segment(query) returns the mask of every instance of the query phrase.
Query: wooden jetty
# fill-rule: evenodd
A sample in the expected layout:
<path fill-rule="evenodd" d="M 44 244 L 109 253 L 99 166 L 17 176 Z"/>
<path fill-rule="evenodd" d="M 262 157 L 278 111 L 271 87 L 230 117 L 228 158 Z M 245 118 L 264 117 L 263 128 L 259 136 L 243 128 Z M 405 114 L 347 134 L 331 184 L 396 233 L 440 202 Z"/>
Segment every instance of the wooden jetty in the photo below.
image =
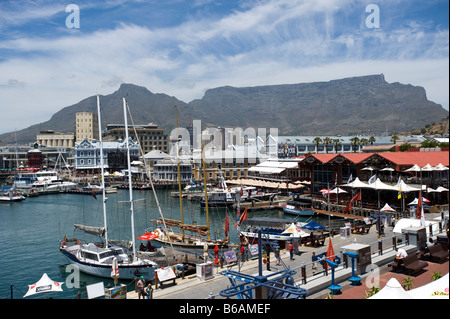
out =
<path fill-rule="evenodd" d="M 358 215 L 350 214 L 346 213 L 346 214 L 339 212 L 327 211 L 318 209 L 314 209 L 317 214 L 329 216 L 334 217 L 339 217 L 349 219 L 363 220 L 368 217 Z"/>

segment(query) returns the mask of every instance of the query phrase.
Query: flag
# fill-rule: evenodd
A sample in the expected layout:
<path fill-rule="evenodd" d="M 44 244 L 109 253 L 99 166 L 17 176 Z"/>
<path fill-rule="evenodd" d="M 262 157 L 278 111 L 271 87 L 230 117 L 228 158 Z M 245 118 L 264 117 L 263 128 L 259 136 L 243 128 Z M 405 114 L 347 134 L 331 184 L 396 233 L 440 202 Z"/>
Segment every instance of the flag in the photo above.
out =
<path fill-rule="evenodd" d="M 229 220 L 227 212 L 226 211 L 225 221 L 225 225 L 224 232 L 226 237 L 228 237 L 229 231 Z"/>
<path fill-rule="evenodd" d="M 374 174 L 368 181 L 369 184 L 371 184 L 375 182 L 376 180 L 376 174 Z"/>
<path fill-rule="evenodd" d="M 361 200 L 361 190 L 360 193 L 359 191 L 357 195 L 352 198 L 346 207 L 343 212 L 344 214 L 350 211 L 352 207 L 352 203 L 358 200 Z"/>
<path fill-rule="evenodd" d="M 349 177 L 348 182 L 347 180 L 347 184 L 348 184 L 353 180 L 352 173 Z"/>
<path fill-rule="evenodd" d="M 247 208 L 246 208 L 240 217 L 238 221 L 234 226 L 236 227 L 241 224 L 242 221 L 247 219 Z"/>
<path fill-rule="evenodd" d="M 416 212 L 416 218 L 419 219 L 421 218 L 421 212 L 423 208 L 422 207 L 423 203 L 422 205 L 422 193 L 423 192 L 419 191 L 419 195 L 417 207 Z"/>
<path fill-rule="evenodd" d="M 401 199 L 401 178 L 400 176 L 397 184 L 397 185 L 399 189 L 398 192 L 398 199 Z"/>
<path fill-rule="evenodd" d="M 331 240 L 331 238 L 330 237 L 329 242 L 325 260 L 326 259 L 330 261 L 335 262 L 335 254 Z M 328 267 L 329 267 L 328 263 L 327 266 Z"/>

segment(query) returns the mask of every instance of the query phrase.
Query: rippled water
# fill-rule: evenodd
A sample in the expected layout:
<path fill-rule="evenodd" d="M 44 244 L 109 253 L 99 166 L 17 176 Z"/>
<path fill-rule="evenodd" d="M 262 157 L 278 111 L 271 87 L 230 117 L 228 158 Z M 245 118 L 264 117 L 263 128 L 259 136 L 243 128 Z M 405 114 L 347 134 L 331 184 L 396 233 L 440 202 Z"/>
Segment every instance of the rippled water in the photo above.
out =
<path fill-rule="evenodd" d="M 59 244 L 65 234 L 69 238 L 77 237 L 87 240 L 99 240 L 94 236 L 86 235 L 79 231 L 74 232 L 73 224 L 77 223 L 95 226 L 103 226 L 102 196 L 98 194 L 97 199 L 90 195 L 68 194 L 55 194 L 29 198 L 22 202 L 6 204 L 0 204 L 0 245 L 1 249 L 0 266 L 0 298 L 10 298 L 10 288 L 13 283 L 14 299 L 21 298 L 27 291 L 29 285 L 38 281 L 44 272 L 55 281 L 65 282 L 70 272 L 66 272 L 67 260 L 58 250 Z M 129 204 L 118 202 L 128 200 L 128 190 L 120 190 L 114 194 L 107 194 L 108 199 L 107 203 L 109 238 L 131 240 L 131 233 Z M 134 206 L 135 216 L 135 232 L 136 236 L 143 234 L 147 228 L 152 228 L 154 224 L 149 220 L 159 218 L 159 213 L 152 191 L 134 191 L 134 199 L 146 199 L 141 201 L 136 201 Z M 82 298 L 87 298 L 85 286 L 100 281 L 104 281 L 106 286 L 111 280 L 80 274 L 81 285 L 79 289 L 63 286 L 63 293 L 52 292 L 46 295 L 40 294 L 26 298 L 63 298 L 67 299 L 76 298 L 78 292 L 82 292 Z M 169 190 L 157 190 L 158 198 L 163 213 L 166 218 L 180 218 L 179 199 L 171 197 Z M 200 208 L 199 202 L 193 202 L 183 199 L 183 206 L 184 216 L 186 224 L 195 221 L 199 224 L 206 224 L 206 217 L 205 210 Z M 225 210 L 210 208 L 211 236 L 223 237 Z M 230 234 L 232 242 L 238 242 L 234 226 L 236 219 L 236 214 L 229 210 L 230 226 Z M 250 214 L 249 217 L 260 216 L 282 217 L 282 212 L 278 210 L 271 211 L 258 211 Z M 129 284 L 129 280 L 122 283 Z"/>

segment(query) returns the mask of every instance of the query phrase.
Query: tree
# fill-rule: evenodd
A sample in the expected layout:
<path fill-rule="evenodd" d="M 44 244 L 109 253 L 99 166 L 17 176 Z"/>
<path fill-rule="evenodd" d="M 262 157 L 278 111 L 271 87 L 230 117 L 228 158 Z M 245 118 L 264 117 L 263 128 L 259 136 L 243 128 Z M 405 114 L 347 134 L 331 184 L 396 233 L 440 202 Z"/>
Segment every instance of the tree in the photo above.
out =
<path fill-rule="evenodd" d="M 313 141 L 316 147 L 316 155 L 318 152 L 318 146 L 322 141 L 323 140 L 319 137 L 315 137 Z"/>
<path fill-rule="evenodd" d="M 340 140 L 338 139 L 333 139 L 332 142 L 334 146 L 336 154 L 337 152 L 338 146 L 339 148 L 342 144 Z"/>
<path fill-rule="evenodd" d="M 327 137 L 326 136 L 323 140 L 323 141 L 325 145 L 325 150 L 327 154 L 328 152 L 328 145 L 332 143 L 332 142 L 331 138 Z"/>
<path fill-rule="evenodd" d="M 396 141 L 400 139 L 399 138 L 398 136 L 394 134 L 394 135 L 391 136 L 391 142 L 393 142 L 393 144 L 396 144 Z"/>
<path fill-rule="evenodd" d="M 357 146 L 359 142 L 359 138 L 358 137 L 354 137 L 350 139 L 353 151 L 354 152 L 356 152 L 356 146 Z"/>
<path fill-rule="evenodd" d="M 373 136 L 370 136 L 369 140 L 368 141 L 372 146 L 373 144 L 376 140 L 377 139 Z"/>
<path fill-rule="evenodd" d="M 361 139 L 360 139 L 359 143 L 360 147 L 361 145 L 365 146 L 365 145 L 369 144 L 369 143 L 368 139 L 364 138 L 363 138 Z"/>

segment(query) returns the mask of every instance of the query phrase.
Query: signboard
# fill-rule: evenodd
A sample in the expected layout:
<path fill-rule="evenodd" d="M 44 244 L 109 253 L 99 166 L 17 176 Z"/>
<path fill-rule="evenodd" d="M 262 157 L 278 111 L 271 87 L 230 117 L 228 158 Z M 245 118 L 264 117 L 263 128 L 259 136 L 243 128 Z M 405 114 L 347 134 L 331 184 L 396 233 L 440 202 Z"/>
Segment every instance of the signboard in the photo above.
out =
<path fill-rule="evenodd" d="M 248 247 L 250 252 L 252 256 L 258 255 L 258 244 L 253 244 L 255 245 L 251 245 Z"/>
<path fill-rule="evenodd" d="M 227 251 L 229 252 L 225 252 L 224 254 L 226 262 L 229 263 L 236 261 L 237 261 L 237 259 L 235 251 Z"/>
<path fill-rule="evenodd" d="M 106 289 L 105 294 L 105 299 L 126 299 L 127 292 L 127 288 L 126 285 L 122 284 L 121 286 L 117 286 L 112 288 Z"/>
<path fill-rule="evenodd" d="M 172 268 L 171 267 L 167 267 L 165 268 L 160 268 L 156 270 L 158 276 L 158 280 L 161 282 L 174 279 L 176 278 L 176 276 Z"/>
<path fill-rule="evenodd" d="M 89 299 L 91 299 L 104 296 L 105 294 L 104 284 L 103 282 L 99 282 L 99 283 L 88 285 L 86 287 L 88 298 Z"/>

